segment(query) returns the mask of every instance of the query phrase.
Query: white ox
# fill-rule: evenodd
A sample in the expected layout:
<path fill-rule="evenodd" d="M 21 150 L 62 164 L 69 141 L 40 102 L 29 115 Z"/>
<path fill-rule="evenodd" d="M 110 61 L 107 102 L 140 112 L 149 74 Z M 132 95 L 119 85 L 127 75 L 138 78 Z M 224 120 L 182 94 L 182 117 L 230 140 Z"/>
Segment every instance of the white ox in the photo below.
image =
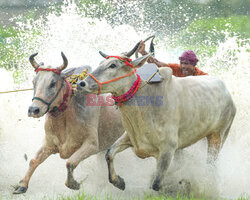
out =
<path fill-rule="evenodd" d="M 152 188 L 158 192 L 162 183 L 163 177 L 171 162 L 176 151 L 191 145 L 206 136 L 208 143 L 208 161 L 215 160 L 221 148 L 227 137 L 236 112 L 235 106 L 230 94 L 222 81 L 216 77 L 210 76 L 192 76 L 183 78 L 179 78 L 172 75 L 172 69 L 167 68 L 160 68 L 159 72 L 163 79 L 162 83 L 156 84 L 149 84 L 144 87 L 139 89 L 134 98 L 135 103 L 123 103 L 119 108 L 122 114 L 122 120 L 125 131 L 123 135 L 108 149 L 106 156 L 109 172 L 109 181 L 115 186 L 123 190 L 125 189 L 125 183 L 123 179 L 116 174 L 113 163 L 114 157 L 117 154 L 131 146 L 138 157 L 144 158 L 152 156 L 157 160 L 157 169 Z M 115 78 L 131 73 L 134 69 L 128 66 L 120 60 L 113 57 L 109 57 L 100 63 L 100 66 L 89 76 L 84 80 L 78 83 L 78 87 L 85 93 L 93 93 L 97 94 L 101 87 L 101 93 L 111 93 L 115 96 L 121 95 L 127 92 L 131 87 L 138 77 L 134 74 L 121 78 L 121 79 L 103 84 L 98 86 L 97 82 L 102 83 Z M 140 67 L 145 63 L 149 55 L 147 55 L 130 62 L 135 67 Z M 122 54 L 121 57 L 127 59 L 134 53 L 135 48 L 127 54 Z M 142 103 L 143 97 L 154 99 L 150 104 Z M 100 52 L 104 57 L 108 56 Z M 142 79 L 142 84 L 146 83 Z"/>

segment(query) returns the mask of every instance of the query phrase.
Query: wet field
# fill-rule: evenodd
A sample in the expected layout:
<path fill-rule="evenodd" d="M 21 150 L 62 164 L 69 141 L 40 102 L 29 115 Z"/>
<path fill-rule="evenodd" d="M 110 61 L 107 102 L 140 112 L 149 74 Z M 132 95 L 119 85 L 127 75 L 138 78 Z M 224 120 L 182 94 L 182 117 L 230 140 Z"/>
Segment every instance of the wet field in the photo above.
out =
<path fill-rule="evenodd" d="M 241 41 L 236 36 L 227 38 L 224 42 L 218 44 L 217 50 L 213 55 L 202 58 L 204 65 L 198 67 L 212 75 L 217 76 L 224 80 L 234 99 L 237 109 L 237 113 L 227 140 L 219 156 L 215 168 L 206 165 L 206 141 L 202 141 L 186 149 L 178 155 L 171 166 L 165 181 L 166 191 L 174 196 L 181 187 L 184 191 L 189 190 L 192 195 L 200 197 L 204 195 L 208 198 L 237 198 L 241 196 L 246 197 L 250 194 L 250 141 L 250 114 L 249 99 L 250 95 L 249 72 L 249 41 Z M 0 199 L 25 199 L 58 198 L 62 195 L 76 195 L 79 191 L 71 191 L 64 185 L 66 178 L 66 160 L 62 160 L 57 154 L 50 157 L 37 169 L 32 177 L 26 194 L 17 196 L 12 195 L 14 185 L 18 184 L 24 175 L 31 159 L 42 144 L 44 135 L 43 125 L 44 117 L 40 119 L 28 118 L 27 113 L 33 95 L 32 91 L 0 95 Z M 97 52 L 101 50 L 113 54 L 129 50 L 138 41 L 147 37 L 147 33 L 137 33 L 133 27 L 122 25 L 113 28 L 107 22 L 85 18 L 75 11 L 75 7 L 73 3 L 71 6 L 65 7 L 62 15 L 50 14 L 47 18 L 46 26 L 40 18 L 36 22 L 36 26 L 41 32 L 40 36 L 28 41 L 30 32 L 25 32 L 22 39 L 27 48 L 19 49 L 28 55 L 36 52 L 40 52 L 37 59 L 53 66 L 59 66 L 62 61 L 59 53 L 63 50 L 69 61 L 69 67 L 74 67 L 86 64 L 96 67 L 102 59 Z M 108 181 L 107 168 L 103 153 L 92 156 L 81 163 L 75 171 L 76 180 L 81 181 L 81 190 L 87 194 L 96 196 L 103 199 L 110 195 L 116 198 L 127 199 L 131 197 L 142 197 L 146 194 L 158 195 L 150 188 L 156 164 L 154 158 L 142 159 L 135 156 L 131 148 L 117 155 L 115 162 L 115 167 L 120 176 L 124 178 L 126 183 L 126 191 L 121 191 L 111 185 Z M 0 68 L 0 91 L 32 87 L 33 70 L 28 61 L 28 56 L 19 61 L 25 66 L 23 74 L 25 80 L 20 83 L 14 83 L 12 72 Z M 166 49 L 164 45 L 168 38 L 157 40 L 157 58 L 162 61 L 177 62 L 179 54 L 183 49 Z M 19 12 L 26 12 L 13 9 L 12 11 L 8 11 L 10 18 L 1 12 L 1 23 L 6 24 L 12 23 L 9 19 Z M 183 186 L 178 185 L 181 179 L 191 183 Z M 18 24 L 21 29 L 27 24 Z M 23 155 L 27 155 L 27 161 Z"/>

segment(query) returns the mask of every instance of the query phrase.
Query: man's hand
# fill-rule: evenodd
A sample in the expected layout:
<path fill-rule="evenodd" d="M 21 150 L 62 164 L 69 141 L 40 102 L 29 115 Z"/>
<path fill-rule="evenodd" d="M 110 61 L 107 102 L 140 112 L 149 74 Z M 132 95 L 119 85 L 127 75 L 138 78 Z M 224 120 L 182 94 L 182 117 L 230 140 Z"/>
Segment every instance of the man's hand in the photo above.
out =
<path fill-rule="evenodd" d="M 138 48 L 138 52 L 143 55 L 146 55 L 147 53 L 145 50 L 145 43 L 141 40 L 139 45 Z"/>

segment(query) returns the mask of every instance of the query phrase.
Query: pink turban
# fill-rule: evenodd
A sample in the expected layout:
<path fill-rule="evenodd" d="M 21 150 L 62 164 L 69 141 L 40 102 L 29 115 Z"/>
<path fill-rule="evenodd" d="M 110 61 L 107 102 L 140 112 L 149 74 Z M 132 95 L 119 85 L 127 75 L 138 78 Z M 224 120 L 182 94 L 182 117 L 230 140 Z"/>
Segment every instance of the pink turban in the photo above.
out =
<path fill-rule="evenodd" d="M 196 66 L 196 65 L 198 61 L 198 60 L 195 53 L 191 50 L 188 50 L 184 52 L 179 59 L 181 61 L 187 61 L 192 65 Z"/>

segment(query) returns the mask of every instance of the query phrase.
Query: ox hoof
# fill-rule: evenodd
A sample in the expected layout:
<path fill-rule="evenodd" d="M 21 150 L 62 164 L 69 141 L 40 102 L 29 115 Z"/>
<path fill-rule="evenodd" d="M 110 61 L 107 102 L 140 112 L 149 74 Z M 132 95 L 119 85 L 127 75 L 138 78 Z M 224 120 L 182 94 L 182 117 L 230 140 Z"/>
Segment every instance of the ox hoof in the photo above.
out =
<path fill-rule="evenodd" d="M 79 190 L 80 188 L 80 184 L 76 181 L 75 180 L 68 183 L 67 181 L 65 184 L 67 187 L 73 190 Z"/>
<path fill-rule="evenodd" d="M 18 186 L 13 193 L 14 194 L 22 194 L 26 192 L 28 188 L 26 187 Z"/>
<path fill-rule="evenodd" d="M 158 181 L 154 181 L 152 187 L 153 190 L 158 191 L 160 190 L 160 182 Z"/>
<path fill-rule="evenodd" d="M 121 190 L 125 190 L 125 184 L 124 179 L 119 176 L 118 175 L 118 180 L 117 181 L 112 183 L 113 185 Z"/>

